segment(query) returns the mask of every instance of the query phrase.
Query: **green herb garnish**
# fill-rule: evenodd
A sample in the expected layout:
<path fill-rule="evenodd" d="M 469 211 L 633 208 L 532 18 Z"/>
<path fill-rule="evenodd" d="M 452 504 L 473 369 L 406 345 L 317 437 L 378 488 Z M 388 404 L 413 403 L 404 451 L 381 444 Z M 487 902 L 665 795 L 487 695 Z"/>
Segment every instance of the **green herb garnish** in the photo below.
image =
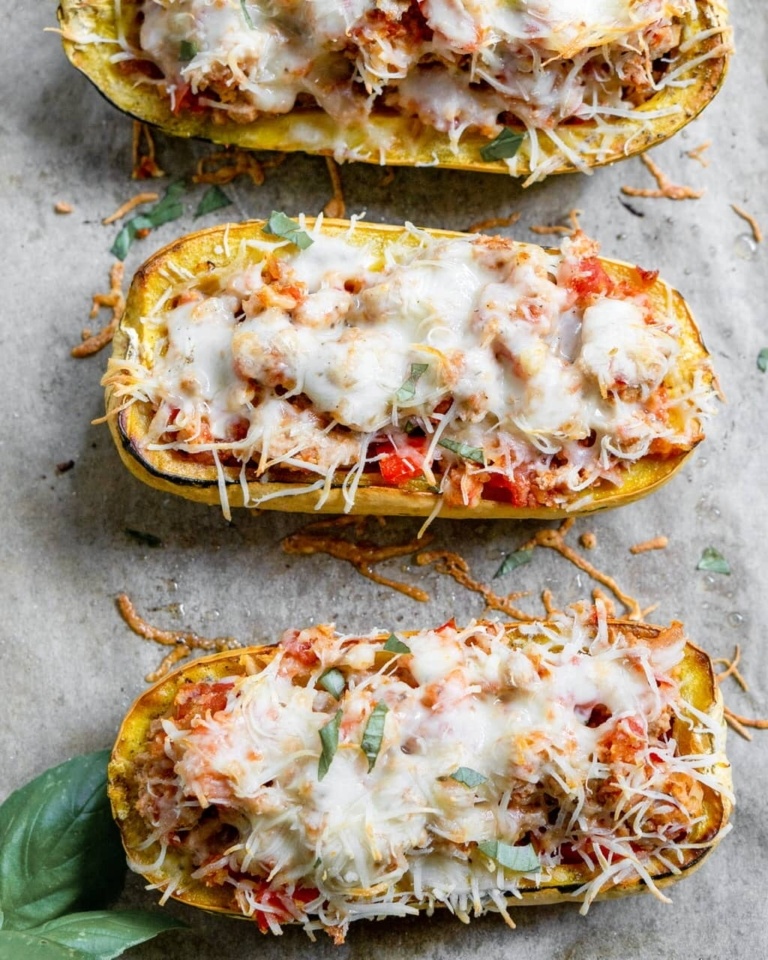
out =
<path fill-rule="evenodd" d="M 372 771 L 377 759 L 383 738 L 386 716 L 388 709 L 386 703 L 380 702 L 376 704 L 368 719 L 360 746 L 368 759 L 368 772 Z"/>
<path fill-rule="evenodd" d="M 530 844 L 523 846 L 514 846 L 497 840 L 478 843 L 478 849 L 487 856 L 506 869 L 522 873 L 530 873 L 540 868 L 539 858 Z"/>
<path fill-rule="evenodd" d="M 731 569 L 728 563 L 720 552 L 716 549 L 712 547 L 707 547 L 702 552 L 701 558 L 696 569 L 725 575 L 731 575 Z"/>
<path fill-rule="evenodd" d="M 319 734 L 322 746 L 322 750 L 318 765 L 318 780 L 321 781 L 327 774 L 338 747 L 340 725 L 343 711 L 339 709 L 330 721 L 323 727 L 319 730 Z"/>
<path fill-rule="evenodd" d="M 398 390 L 396 396 L 396 400 L 399 405 L 405 405 L 414 398 L 416 391 L 416 386 L 418 381 L 428 369 L 429 365 L 425 363 L 412 363 L 409 376 Z"/>
<path fill-rule="evenodd" d="M 307 248 L 314 242 L 310 235 L 300 227 L 298 222 L 290 218 L 284 212 L 273 211 L 264 228 L 264 232 L 284 238 L 303 250 Z"/>
<path fill-rule="evenodd" d="M 487 777 L 472 768 L 461 766 L 455 772 L 450 775 L 450 778 L 468 787 L 473 788 L 487 781 Z"/>
<path fill-rule="evenodd" d="M 125 861 L 119 835 L 112 818 L 106 787 L 108 749 L 76 758 L 49 770 L 9 796 L 0 808 L 0 957 L 45 960 L 70 957 L 86 960 L 111 960 L 133 946 L 149 940 L 164 931 L 185 926 L 167 915 L 136 910 L 113 912 L 105 909 L 121 892 L 125 875 Z"/>
<path fill-rule="evenodd" d="M 179 51 L 178 58 L 180 62 L 185 63 L 190 61 L 195 57 L 198 52 L 198 48 L 194 42 L 187 40 L 181 40 L 179 46 Z"/>
<path fill-rule="evenodd" d="M 533 552 L 532 548 L 525 548 L 506 555 L 494 575 L 492 579 L 498 578 L 532 561 Z"/>
<path fill-rule="evenodd" d="M 246 0 L 240 0 L 243 16 L 247 25 L 251 29 L 255 29 L 255 25 L 253 21 L 249 11 L 246 5 Z"/>
<path fill-rule="evenodd" d="M 768 370 L 768 348 L 762 348 L 759 352 L 757 358 L 757 366 L 760 371 L 764 373 Z"/>
<path fill-rule="evenodd" d="M 517 153 L 524 139 L 525 135 L 514 131 L 506 126 L 497 136 L 496 138 L 481 148 L 480 151 L 481 158 L 485 161 L 490 161 L 513 158 Z"/>
<path fill-rule="evenodd" d="M 410 648 L 393 633 L 391 633 L 383 646 L 383 650 L 388 652 L 404 654 L 410 654 L 411 652 Z"/>
<path fill-rule="evenodd" d="M 214 184 L 205 192 L 194 214 L 195 219 L 232 204 L 232 200 L 227 195 L 218 185 Z"/>
<path fill-rule="evenodd" d="M 437 444 L 466 459 L 479 463 L 485 466 L 486 462 L 484 452 L 481 448 L 473 447 L 465 443 L 456 441 L 449 439 L 441 439 Z"/>
<path fill-rule="evenodd" d="M 337 668 L 329 668 L 318 678 L 318 684 L 336 699 L 339 700 L 346 686 L 346 682 L 343 673 Z"/>
<path fill-rule="evenodd" d="M 132 244 L 141 231 L 149 231 L 158 227 L 163 224 L 182 217 L 184 213 L 184 207 L 179 199 L 186 189 L 184 181 L 178 181 L 168 186 L 165 194 L 154 207 L 145 213 L 136 216 L 127 221 L 116 237 L 110 252 L 119 260 L 124 260 Z"/>

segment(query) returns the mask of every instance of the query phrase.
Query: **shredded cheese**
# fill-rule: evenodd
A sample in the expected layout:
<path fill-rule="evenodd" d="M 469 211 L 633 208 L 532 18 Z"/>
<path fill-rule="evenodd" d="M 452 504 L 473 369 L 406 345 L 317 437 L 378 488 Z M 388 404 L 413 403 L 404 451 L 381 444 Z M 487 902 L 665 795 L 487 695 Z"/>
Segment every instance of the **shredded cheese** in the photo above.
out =
<path fill-rule="evenodd" d="M 640 159 L 651 173 L 658 185 L 657 189 L 647 188 L 638 188 L 626 185 L 621 187 L 622 193 L 629 196 L 651 198 L 664 198 L 672 200 L 700 199 L 706 191 L 693 189 L 692 187 L 674 184 L 651 158 L 646 154 L 642 154 Z"/>
<path fill-rule="evenodd" d="M 131 198 L 121 205 L 110 215 L 102 219 L 102 225 L 108 225 L 118 221 L 124 217 L 138 206 L 147 203 L 153 203 L 159 199 L 159 194 L 156 192 L 141 192 Z"/>
<path fill-rule="evenodd" d="M 133 124 L 132 147 L 132 179 L 139 180 L 161 178 L 166 175 L 157 162 L 154 138 L 149 125 L 135 120 Z"/>
<path fill-rule="evenodd" d="M 668 546 L 668 537 L 661 535 L 633 545 L 629 547 L 630 554 L 639 554 L 650 551 L 664 549 Z"/>
<path fill-rule="evenodd" d="M 339 166 L 332 157 L 326 157 L 326 163 L 332 187 L 333 195 L 324 208 L 324 215 L 330 218 L 342 218 L 345 216 L 346 208 L 341 179 Z"/>
<path fill-rule="evenodd" d="M 756 243 L 761 243 L 763 240 L 763 234 L 760 225 L 755 217 L 742 208 L 734 204 L 730 204 L 735 213 L 748 223 L 752 231 L 753 237 Z"/>
<path fill-rule="evenodd" d="M 92 334 L 90 330 L 83 330 L 83 342 L 71 349 L 71 357 L 82 358 L 93 355 L 98 352 L 111 342 L 120 320 L 125 310 L 125 299 L 121 289 L 124 275 L 124 264 L 117 260 L 110 269 L 110 289 L 107 294 L 97 293 L 92 296 L 92 306 L 89 316 L 94 319 L 102 308 L 109 308 L 112 312 L 112 316 L 109 322 L 96 334 Z"/>
<path fill-rule="evenodd" d="M 339 943 L 354 919 L 406 915 L 444 905 L 461 920 L 496 911 L 511 925 L 507 906 L 524 891 L 564 881 L 575 886 L 585 912 L 596 895 L 617 885 L 644 885 L 662 899 L 655 879 L 697 860 L 699 847 L 714 843 L 707 810 L 731 803 L 716 719 L 685 701 L 678 682 L 685 641 L 679 625 L 636 633 L 608 621 L 600 604 L 596 610 L 521 626 L 513 643 L 502 624 L 482 622 L 408 633 L 393 647 L 384 635 L 342 636 L 327 626 L 288 631 L 276 649 L 249 655 L 243 674 L 178 684 L 174 701 L 150 726 L 146 744 L 132 760 L 138 793 L 134 808 L 147 834 L 130 863 L 165 894 L 183 895 L 192 882 L 230 894 L 233 908 L 254 919 L 264 932 L 280 933 L 283 923 L 299 922 L 310 935 L 324 929 Z M 674 731 L 678 716 L 714 743 L 704 752 L 682 750 Z M 713 826 L 719 837 L 728 828 L 723 821 Z"/>

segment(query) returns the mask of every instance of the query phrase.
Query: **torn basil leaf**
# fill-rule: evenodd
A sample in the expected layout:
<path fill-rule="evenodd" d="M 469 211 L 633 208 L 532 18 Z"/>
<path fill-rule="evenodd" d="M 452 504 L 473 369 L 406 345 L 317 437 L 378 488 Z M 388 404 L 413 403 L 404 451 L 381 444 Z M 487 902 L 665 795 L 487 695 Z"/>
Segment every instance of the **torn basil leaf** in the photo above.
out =
<path fill-rule="evenodd" d="M 532 561 L 533 552 L 532 548 L 525 548 L 506 555 L 496 572 L 494 574 L 492 579 L 498 578 Z"/>
<path fill-rule="evenodd" d="M 441 439 L 437 444 L 455 453 L 463 458 L 476 462 L 484 466 L 486 464 L 484 452 L 481 448 L 473 447 L 465 443 L 448 439 Z"/>
<path fill-rule="evenodd" d="M 184 39 L 180 41 L 178 58 L 181 63 L 186 63 L 192 60 L 198 52 L 196 45 L 191 41 Z"/>
<path fill-rule="evenodd" d="M 319 734 L 322 746 L 322 750 L 318 765 L 318 780 L 322 780 L 327 774 L 338 747 L 340 726 L 343 710 L 338 710 L 332 719 L 323 727 L 319 730 Z"/>
<path fill-rule="evenodd" d="M 410 654 L 411 652 L 410 648 L 393 633 L 391 633 L 383 646 L 383 650 L 388 652 L 404 654 Z"/>
<path fill-rule="evenodd" d="M 232 204 L 232 200 L 227 195 L 218 185 L 214 184 L 206 191 L 201 199 L 194 216 L 195 219 Z"/>
<path fill-rule="evenodd" d="M 522 873 L 528 873 L 538 870 L 540 866 L 539 858 L 530 844 L 523 846 L 514 846 L 497 840 L 478 843 L 478 849 L 487 856 L 506 869 Z"/>
<path fill-rule="evenodd" d="M 255 25 L 246 4 L 246 0 L 240 0 L 241 7 L 244 18 L 247 25 L 250 29 L 255 29 Z"/>
<path fill-rule="evenodd" d="M 725 575 L 731 575 L 731 569 L 728 563 L 721 553 L 716 549 L 712 547 L 707 547 L 702 552 L 701 558 L 696 569 Z"/>
<path fill-rule="evenodd" d="M 524 139 L 525 135 L 514 131 L 506 126 L 494 139 L 480 149 L 480 154 L 482 159 L 487 162 L 497 160 L 513 158 L 517 153 Z"/>
<path fill-rule="evenodd" d="M 372 771 L 377 759 L 383 738 L 386 716 L 388 709 L 386 703 L 380 702 L 376 704 L 368 719 L 360 746 L 368 759 L 368 772 Z"/>
<path fill-rule="evenodd" d="M 414 398 L 416 391 L 416 386 L 418 381 L 428 369 L 429 365 L 425 363 L 412 363 L 409 376 L 398 390 L 396 396 L 396 400 L 399 405 L 406 405 Z"/>
<path fill-rule="evenodd" d="M 487 781 L 487 777 L 472 768 L 461 766 L 449 776 L 450 778 L 468 787 L 473 788 Z"/>
<path fill-rule="evenodd" d="M 284 212 L 273 211 L 264 228 L 264 232 L 281 237 L 296 245 L 303 250 L 309 247 L 313 242 L 311 236 L 301 228 L 298 222 L 290 218 Z"/>
<path fill-rule="evenodd" d="M 132 218 L 126 222 L 118 234 L 110 251 L 119 260 L 124 260 L 131 246 L 141 231 L 150 231 L 168 222 L 181 218 L 184 213 L 184 206 L 179 200 L 187 188 L 183 180 L 170 184 L 163 197 L 149 210 Z"/>
<path fill-rule="evenodd" d="M 764 373 L 768 370 L 768 348 L 763 348 L 758 352 L 757 362 L 757 366 L 760 371 Z"/>
<path fill-rule="evenodd" d="M 318 678 L 318 684 L 336 699 L 339 700 L 345 689 L 346 683 L 343 673 L 337 668 L 329 668 Z"/>

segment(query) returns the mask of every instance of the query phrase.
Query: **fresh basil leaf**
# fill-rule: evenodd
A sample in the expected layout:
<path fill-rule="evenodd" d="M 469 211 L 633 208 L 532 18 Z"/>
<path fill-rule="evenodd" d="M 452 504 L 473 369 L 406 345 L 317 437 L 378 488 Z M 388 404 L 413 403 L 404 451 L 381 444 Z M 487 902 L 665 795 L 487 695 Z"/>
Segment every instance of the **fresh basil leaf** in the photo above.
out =
<path fill-rule="evenodd" d="M 84 952 L 87 956 L 101 960 L 112 960 L 131 947 L 147 941 L 168 930 L 186 928 L 185 924 L 165 913 L 129 910 L 125 911 L 98 911 L 68 914 L 27 932 L 69 948 Z"/>
<path fill-rule="evenodd" d="M 503 159 L 511 159 L 516 155 L 526 135 L 514 131 L 506 126 L 497 136 L 496 138 L 481 148 L 480 153 L 482 159 L 487 162 Z"/>
<path fill-rule="evenodd" d="M 2 929 L 0 933 L 0 960 L 93 960 L 93 955 L 82 950 L 62 945 L 38 935 L 33 931 L 13 931 Z"/>
<path fill-rule="evenodd" d="M 195 57 L 198 52 L 198 48 L 194 42 L 182 38 L 179 45 L 179 51 L 178 58 L 180 62 L 185 63 L 190 61 Z"/>
<path fill-rule="evenodd" d="M 374 708 L 369 717 L 364 730 L 361 745 L 363 751 L 368 759 L 368 772 L 372 771 L 377 759 L 383 738 L 386 718 L 389 709 L 385 703 L 379 701 Z"/>
<path fill-rule="evenodd" d="M 339 700 L 345 689 L 346 685 L 344 674 L 337 668 L 329 668 L 318 678 L 318 684 L 336 699 Z"/>
<path fill-rule="evenodd" d="M 105 750 L 75 758 L 47 771 L 9 796 L 0 808 L 0 905 L 5 930 L 24 930 L 54 919 L 71 910 L 100 909 L 117 897 L 122 888 L 126 867 L 119 834 L 112 818 L 106 790 L 106 773 L 109 751 Z"/>
<path fill-rule="evenodd" d="M 405 433 L 410 436 L 411 436 L 422 431 L 418 424 L 409 419 L 405 424 L 403 428 Z"/>
<path fill-rule="evenodd" d="M 532 561 L 533 552 L 532 548 L 525 548 L 506 555 L 496 572 L 494 574 L 492 579 L 498 578 Z"/>
<path fill-rule="evenodd" d="M 522 873 L 528 873 L 539 869 L 540 865 L 539 858 L 530 844 L 523 846 L 514 846 L 497 840 L 478 843 L 478 849 L 487 856 L 506 869 Z"/>
<path fill-rule="evenodd" d="M 702 552 L 701 558 L 696 569 L 725 575 L 731 575 L 731 569 L 728 563 L 720 552 L 716 549 L 712 547 L 707 547 Z"/>
<path fill-rule="evenodd" d="M 456 441 L 449 439 L 441 439 L 437 444 L 447 449 L 466 459 L 485 465 L 485 456 L 482 448 L 473 447 L 465 443 Z"/>
<path fill-rule="evenodd" d="M 131 246 L 141 231 L 154 229 L 166 223 L 181 218 L 184 213 L 184 207 L 179 199 L 186 189 L 185 181 L 178 181 L 170 184 L 163 197 L 149 210 L 128 220 L 119 232 L 110 251 L 118 260 L 124 260 Z"/>
<path fill-rule="evenodd" d="M 264 232 L 281 237 L 288 240 L 303 250 L 309 247 L 314 242 L 309 234 L 301 228 L 298 222 L 289 218 L 284 212 L 273 211 L 264 228 Z"/>
<path fill-rule="evenodd" d="M 319 734 L 322 746 L 322 750 L 318 765 L 318 780 L 322 780 L 327 774 L 338 747 L 339 735 L 339 731 L 343 710 L 338 710 L 332 719 L 323 727 L 319 730 Z"/>
<path fill-rule="evenodd" d="M 399 405 L 404 405 L 414 398 L 416 391 L 416 386 L 418 381 L 428 369 L 429 365 L 425 363 L 412 363 L 409 376 L 396 393 L 396 400 Z"/>
<path fill-rule="evenodd" d="M 757 362 L 757 366 L 760 371 L 764 373 L 768 370 L 768 348 L 763 348 L 758 352 Z"/>
<path fill-rule="evenodd" d="M 213 212 L 219 209 L 229 206 L 233 202 L 222 189 L 218 185 L 214 184 L 205 192 L 194 214 L 195 219 Z"/>
<path fill-rule="evenodd" d="M 473 788 L 487 781 L 487 777 L 472 768 L 461 766 L 455 772 L 450 775 L 450 778 L 468 787 Z"/>
<path fill-rule="evenodd" d="M 391 633 L 382 648 L 385 651 L 394 653 L 407 654 L 411 654 L 411 649 L 393 633 Z"/>
<path fill-rule="evenodd" d="M 246 0 L 240 0 L 243 16 L 247 25 L 251 29 L 255 29 L 255 25 L 253 21 L 249 11 L 246 5 Z"/>

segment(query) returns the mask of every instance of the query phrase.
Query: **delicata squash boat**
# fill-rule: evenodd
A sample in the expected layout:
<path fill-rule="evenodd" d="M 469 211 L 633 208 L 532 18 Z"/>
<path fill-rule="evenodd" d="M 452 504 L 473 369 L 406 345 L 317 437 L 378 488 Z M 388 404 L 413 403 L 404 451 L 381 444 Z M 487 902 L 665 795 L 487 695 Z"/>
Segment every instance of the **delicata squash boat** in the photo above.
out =
<path fill-rule="evenodd" d="M 664 888 L 693 871 L 727 831 L 732 798 L 721 697 L 708 656 L 686 640 L 680 623 L 665 628 L 612 620 L 585 606 L 548 622 L 508 625 L 483 621 L 409 633 L 340 636 L 329 625 L 287 632 L 277 646 L 249 648 L 199 659 L 168 676 L 137 698 L 121 727 L 109 768 L 109 795 L 131 867 L 168 897 L 211 911 L 254 919 L 264 932 L 280 933 L 283 924 L 300 923 L 311 936 L 321 929 L 341 943 L 352 919 L 410 915 L 444 906 L 463 921 L 490 911 L 500 913 L 511 927 L 510 907 L 577 899 L 585 912 L 593 900 L 648 890 L 665 901 Z"/>
<path fill-rule="evenodd" d="M 248 222 L 205 230 L 172 243 L 145 262 L 133 280 L 105 379 L 107 417 L 121 455 L 131 472 L 155 488 L 210 503 L 271 509 L 466 518 L 553 518 L 623 505 L 656 489 L 678 471 L 702 436 L 702 422 L 713 410 L 717 387 L 706 350 L 684 300 L 654 273 L 596 256 L 597 245 L 580 234 L 564 242 L 560 253 L 502 238 L 331 220 L 291 219 L 275 212 L 268 222 Z"/>
<path fill-rule="evenodd" d="M 169 133 L 260 150 L 303 151 L 383 164 L 437 166 L 508 173 L 534 181 L 549 174 L 589 169 L 638 153 L 672 135 L 697 115 L 715 95 L 724 79 L 730 47 L 726 4 L 720 0 L 591 0 L 579 3 L 576 18 L 570 0 L 510 3 L 506 0 L 402 0 L 398 3 L 277 0 L 269 4 L 248 0 L 62 0 L 59 17 L 66 56 L 120 109 Z"/>

